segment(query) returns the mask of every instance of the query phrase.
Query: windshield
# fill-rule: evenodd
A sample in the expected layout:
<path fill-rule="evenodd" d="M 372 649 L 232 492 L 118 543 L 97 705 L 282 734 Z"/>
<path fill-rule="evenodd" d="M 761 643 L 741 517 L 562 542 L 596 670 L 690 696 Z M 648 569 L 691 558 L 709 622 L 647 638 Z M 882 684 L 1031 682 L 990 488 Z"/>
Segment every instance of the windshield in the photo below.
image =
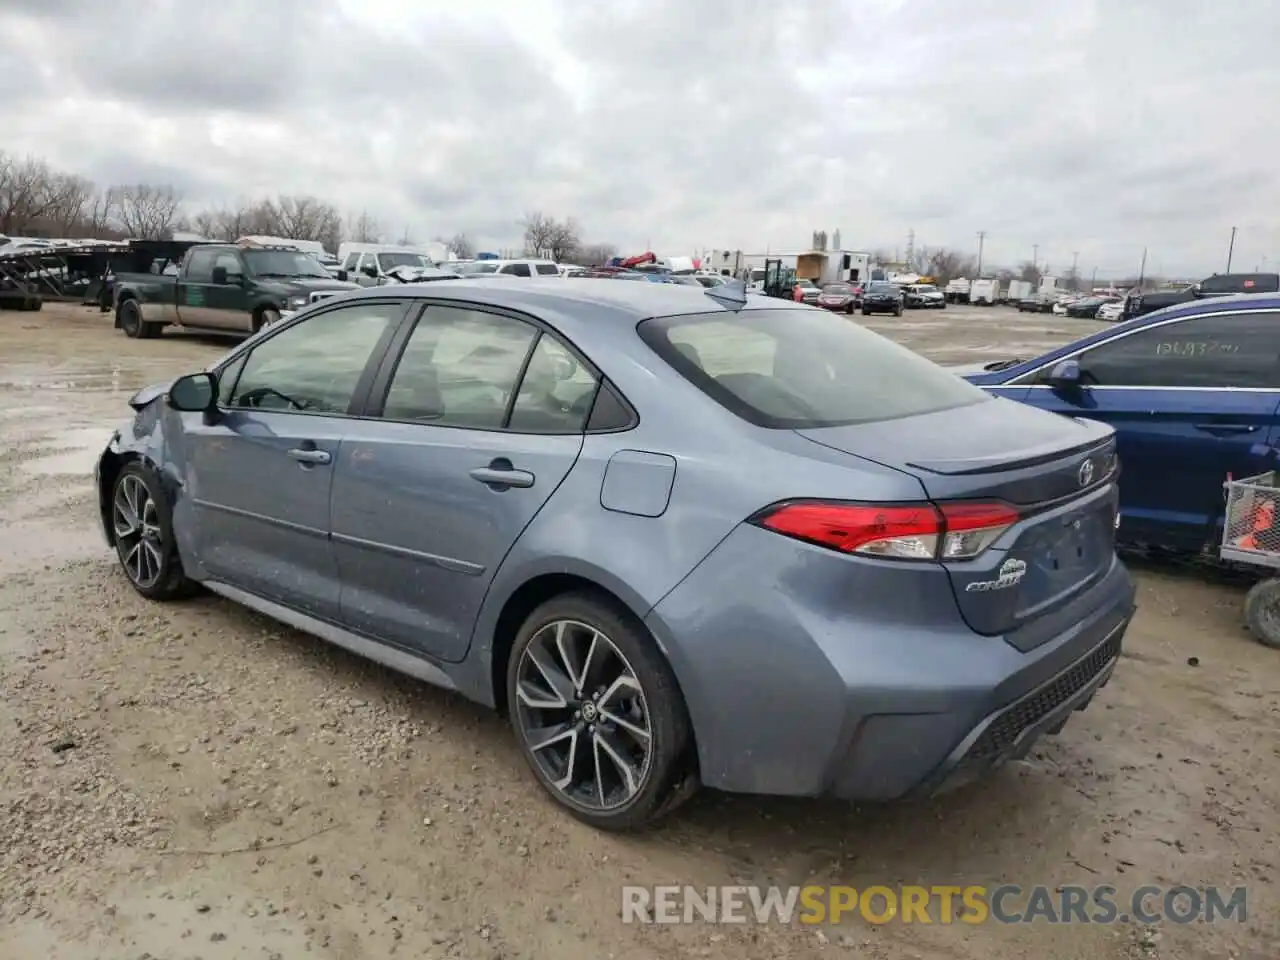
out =
<path fill-rule="evenodd" d="M 458 267 L 458 272 L 463 275 L 470 275 L 496 273 L 498 268 L 498 263 L 491 261 L 480 261 L 472 263 L 462 264 Z"/>
<path fill-rule="evenodd" d="M 797 279 L 797 285 L 806 288 L 816 288 L 816 286 L 811 280 L 805 279 Z"/>
<path fill-rule="evenodd" d="M 822 288 L 822 293 L 837 295 L 848 295 L 852 293 L 851 285 L 840 283 L 828 284 Z"/>
<path fill-rule="evenodd" d="M 377 254 L 377 260 L 381 271 L 385 272 L 399 266 L 426 267 L 433 266 L 423 255 L 404 252 Z"/>
<path fill-rule="evenodd" d="M 884 282 L 872 282 L 868 288 L 868 292 L 874 293 L 895 294 L 899 292 L 899 288 L 895 284 Z"/>
<path fill-rule="evenodd" d="M 331 275 L 312 254 L 297 251 L 275 250 L 245 250 L 244 257 L 251 274 L 263 277 L 308 277 L 332 279 Z"/>
<path fill-rule="evenodd" d="M 990 400 L 990 395 L 906 348 L 859 325 L 823 312 L 800 309 L 770 309 L 649 319 L 638 326 L 641 338 L 666 362 L 707 395 L 743 419 L 760 426 L 779 429 L 806 429 L 902 418 Z"/>
<path fill-rule="evenodd" d="M 936 286 L 932 285 L 919 285 L 916 290 L 921 293 L 934 293 L 938 292 Z"/>

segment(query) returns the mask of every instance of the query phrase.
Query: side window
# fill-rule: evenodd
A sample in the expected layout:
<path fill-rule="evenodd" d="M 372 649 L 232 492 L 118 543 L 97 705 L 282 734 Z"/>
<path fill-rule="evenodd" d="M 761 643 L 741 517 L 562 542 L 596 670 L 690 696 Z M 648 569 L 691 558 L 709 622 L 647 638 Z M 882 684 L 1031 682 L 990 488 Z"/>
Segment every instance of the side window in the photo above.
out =
<path fill-rule="evenodd" d="M 515 263 L 505 266 L 501 272 L 509 273 L 515 276 L 524 277 L 530 277 L 531 274 L 528 263 Z"/>
<path fill-rule="evenodd" d="M 509 428 L 517 431 L 537 433 L 578 433 L 584 431 L 599 380 L 564 345 L 544 332 L 539 338 L 520 385 L 509 421 Z"/>
<path fill-rule="evenodd" d="M 534 326 L 512 318 L 457 307 L 429 306 L 411 335 L 393 376 L 382 413 L 388 419 L 428 421 L 438 425 L 493 430 L 503 429 L 508 406 L 538 331 Z"/>
<path fill-rule="evenodd" d="M 355 270 L 360 259 L 360 253 L 350 253 L 347 257 L 342 268 L 350 272 Z"/>
<path fill-rule="evenodd" d="M 621 396 L 607 380 L 601 386 L 594 403 L 587 426 L 588 431 L 609 431 L 627 429 L 633 422 L 633 414 Z"/>
<path fill-rule="evenodd" d="M 559 270 L 555 264 L 547 263 L 535 264 L 536 271 L 539 276 L 559 276 Z"/>
<path fill-rule="evenodd" d="M 186 266 L 185 281 L 192 283 L 212 283 L 212 269 L 217 250 L 193 250 L 188 254 Z"/>
<path fill-rule="evenodd" d="M 384 333 L 403 316 L 402 304 L 371 303 L 348 306 L 319 314 L 268 338 L 250 352 L 230 397 L 230 406 L 274 411 L 346 414 L 364 369 Z"/>
<path fill-rule="evenodd" d="M 1260 312 L 1198 317 L 1143 330 L 1102 344 L 1084 353 L 1079 359 L 1085 384 L 1103 386 L 1280 388 L 1280 312 Z"/>
<path fill-rule="evenodd" d="M 247 352 L 222 368 L 219 372 L 219 390 L 218 403 L 222 406 L 230 406 L 232 395 L 248 357 Z"/>
<path fill-rule="evenodd" d="M 234 253 L 228 252 L 220 252 L 216 254 L 212 267 L 215 269 L 220 267 L 226 270 L 228 278 L 243 276 L 243 270 L 240 259 Z"/>

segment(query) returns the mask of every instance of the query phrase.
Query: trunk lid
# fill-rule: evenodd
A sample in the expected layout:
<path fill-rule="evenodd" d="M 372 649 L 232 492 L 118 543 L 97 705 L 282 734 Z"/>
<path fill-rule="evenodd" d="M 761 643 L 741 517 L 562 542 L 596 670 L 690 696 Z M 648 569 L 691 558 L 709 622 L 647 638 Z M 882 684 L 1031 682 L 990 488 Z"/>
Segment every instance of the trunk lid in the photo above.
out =
<path fill-rule="evenodd" d="M 1020 519 L 974 560 L 944 561 L 961 615 L 972 630 L 985 635 L 1013 634 L 1023 625 L 1058 608 L 1105 576 L 1112 565 L 1118 500 L 1114 431 L 1101 423 L 1063 417 L 997 397 L 986 402 L 905 419 L 797 431 L 809 440 L 904 472 L 919 480 L 925 496 L 937 504 L 949 501 L 997 501 L 1018 508 Z M 1006 636 L 1017 647 L 1017 636 Z"/>

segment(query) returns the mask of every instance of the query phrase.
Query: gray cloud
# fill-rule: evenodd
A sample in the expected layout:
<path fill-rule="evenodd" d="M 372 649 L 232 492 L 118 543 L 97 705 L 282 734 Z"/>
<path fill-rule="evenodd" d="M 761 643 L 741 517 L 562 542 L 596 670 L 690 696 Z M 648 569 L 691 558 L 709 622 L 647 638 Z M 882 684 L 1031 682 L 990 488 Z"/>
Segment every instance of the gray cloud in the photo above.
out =
<path fill-rule="evenodd" d="M 179 186 L 193 204 L 231 203 L 266 193 L 311 192 L 424 238 L 465 229 L 486 248 L 518 243 L 520 216 L 534 209 L 578 219 L 589 238 L 680 254 L 704 247 L 800 249 L 814 229 L 841 230 L 845 245 L 893 248 L 913 229 L 918 243 L 970 248 L 985 229 L 987 262 L 1013 264 L 1039 246 L 1041 260 L 1109 271 L 1131 270 L 1146 245 L 1167 270 L 1198 275 L 1219 267 L 1233 223 L 1241 262 L 1280 258 L 1280 185 L 1271 168 L 1279 145 L 1269 114 L 1280 87 L 1280 27 L 1267 0 L 1238 0 L 1214 7 L 1194 0 L 1138 0 L 1117 4 L 847 0 L 655 2 L 625 6 L 549 0 L 476 4 L 399 0 L 368 6 L 349 0 L 224 0 L 211 6 L 170 0 L 45 0 L 39 4 L 0 0 L 0 151 L 36 154 L 102 182 L 160 180 Z"/>

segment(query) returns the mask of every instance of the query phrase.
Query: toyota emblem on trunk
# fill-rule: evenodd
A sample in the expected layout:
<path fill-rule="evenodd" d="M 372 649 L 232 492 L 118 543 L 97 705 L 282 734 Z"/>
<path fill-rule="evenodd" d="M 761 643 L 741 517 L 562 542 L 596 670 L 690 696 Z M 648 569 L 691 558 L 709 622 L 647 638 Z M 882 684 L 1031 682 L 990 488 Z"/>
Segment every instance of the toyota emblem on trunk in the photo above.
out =
<path fill-rule="evenodd" d="M 1091 459 L 1086 459 L 1081 463 L 1078 474 L 1078 479 L 1080 487 L 1086 487 L 1091 483 L 1094 477 L 1094 465 Z"/>

